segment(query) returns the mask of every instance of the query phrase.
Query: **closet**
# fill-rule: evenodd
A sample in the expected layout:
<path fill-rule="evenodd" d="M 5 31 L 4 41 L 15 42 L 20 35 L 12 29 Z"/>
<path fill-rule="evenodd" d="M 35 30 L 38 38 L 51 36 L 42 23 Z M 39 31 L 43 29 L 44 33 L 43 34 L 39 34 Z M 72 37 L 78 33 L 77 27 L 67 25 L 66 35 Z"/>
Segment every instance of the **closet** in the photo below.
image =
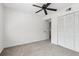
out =
<path fill-rule="evenodd" d="M 76 12 L 75 15 L 75 50 L 79 52 L 79 12 Z"/>
<path fill-rule="evenodd" d="M 57 24 L 57 44 L 70 49 L 74 50 L 79 52 L 79 11 L 77 12 L 76 12 L 68 14 L 61 16 L 58 17 Z"/>

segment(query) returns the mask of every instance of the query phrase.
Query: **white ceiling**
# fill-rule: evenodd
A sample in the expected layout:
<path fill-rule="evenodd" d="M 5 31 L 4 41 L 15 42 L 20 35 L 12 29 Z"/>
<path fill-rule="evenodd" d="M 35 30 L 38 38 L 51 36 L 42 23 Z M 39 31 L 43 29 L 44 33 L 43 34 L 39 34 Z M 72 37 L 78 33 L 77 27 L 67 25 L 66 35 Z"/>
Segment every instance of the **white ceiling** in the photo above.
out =
<path fill-rule="evenodd" d="M 32 7 L 33 3 L 4 3 L 4 6 L 9 8 L 13 8 L 13 9 L 27 13 L 31 14 L 35 14 L 36 10 L 37 11 L 41 9 L 33 6 Z M 66 7 L 72 4 L 73 3 L 53 3 L 48 7 L 53 8 L 55 8 L 59 10 L 62 8 Z M 45 15 L 43 11 L 40 12 L 36 14 L 39 15 L 42 16 L 40 15 Z M 44 4 L 42 3 L 36 3 L 36 5 L 42 6 Z M 48 11 L 47 10 L 48 14 L 54 13 L 54 11 Z"/>

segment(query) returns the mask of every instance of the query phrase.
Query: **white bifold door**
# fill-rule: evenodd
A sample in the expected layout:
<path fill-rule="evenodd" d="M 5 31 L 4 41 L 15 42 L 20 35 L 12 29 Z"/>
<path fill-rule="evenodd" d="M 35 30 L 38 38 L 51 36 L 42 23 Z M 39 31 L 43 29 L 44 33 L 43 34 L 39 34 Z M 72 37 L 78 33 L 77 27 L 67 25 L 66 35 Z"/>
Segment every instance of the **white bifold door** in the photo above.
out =
<path fill-rule="evenodd" d="M 64 37 L 64 16 L 58 18 L 57 31 L 57 35 L 58 37 L 57 36 L 58 44 L 59 45 L 64 46 L 64 40 L 65 42 Z"/>
<path fill-rule="evenodd" d="M 58 18 L 58 26 L 56 27 L 58 27 L 57 31 L 58 29 L 58 36 L 57 34 L 58 38 L 58 45 L 64 46 L 64 47 L 72 49 L 74 48 L 74 14 L 67 14 L 69 15 L 65 15 Z"/>
<path fill-rule="evenodd" d="M 79 12 L 78 12 L 76 13 L 75 14 L 75 50 L 79 52 Z"/>
<path fill-rule="evenodd" d="M 70 49 L 74 50 L 79 52 L 79 11 L 77 12 L 76 12 L 64 15 L 65 16 L 59 16 L 57 19 L 57 44 Z"/>

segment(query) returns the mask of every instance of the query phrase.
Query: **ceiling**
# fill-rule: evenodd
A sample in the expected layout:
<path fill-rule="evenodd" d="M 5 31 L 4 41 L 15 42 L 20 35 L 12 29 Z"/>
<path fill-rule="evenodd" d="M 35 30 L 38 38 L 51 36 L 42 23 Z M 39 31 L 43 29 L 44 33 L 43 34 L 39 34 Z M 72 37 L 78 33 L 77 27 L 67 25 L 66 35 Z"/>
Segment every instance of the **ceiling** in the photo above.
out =
<path fill-rule="evenodd" d="M 36 10 L 37 11 L 41 9 L 33 6 L 31 5 L 35 4 L 41 6 L 45 3 L 4 3 L 4 6 L 10 8 L 20 11 L 30 14 L 35 14 Z M 48 7 L 53 8 L 55 8 L 59 10 L 72 4 L 73 3 L 53 3 Z M 43 15 L 45 15 L 43 11 L 40 12 L 35 15 L 45 16 Z M 57 11 L 48 11 L 47 10 L 48 14 L 55 13 Z"/>

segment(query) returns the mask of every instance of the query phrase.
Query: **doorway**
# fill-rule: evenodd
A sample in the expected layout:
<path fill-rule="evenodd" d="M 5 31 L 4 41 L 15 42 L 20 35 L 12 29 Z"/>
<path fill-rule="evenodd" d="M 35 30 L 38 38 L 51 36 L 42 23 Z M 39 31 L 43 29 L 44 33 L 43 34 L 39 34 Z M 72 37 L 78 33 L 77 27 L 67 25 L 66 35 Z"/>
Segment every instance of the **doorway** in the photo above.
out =
<path fill-rule="evenodd" d="M 49 38 L 51 41 L 51 21 L 49 21 Z"/>
<path fill-rule="evenodd" d="M 48 38 L 51 42 L 51 18 L 50 18 L 46 20 L 47 24 L 47 28 L 48 34 L 47 32 Z"/>

